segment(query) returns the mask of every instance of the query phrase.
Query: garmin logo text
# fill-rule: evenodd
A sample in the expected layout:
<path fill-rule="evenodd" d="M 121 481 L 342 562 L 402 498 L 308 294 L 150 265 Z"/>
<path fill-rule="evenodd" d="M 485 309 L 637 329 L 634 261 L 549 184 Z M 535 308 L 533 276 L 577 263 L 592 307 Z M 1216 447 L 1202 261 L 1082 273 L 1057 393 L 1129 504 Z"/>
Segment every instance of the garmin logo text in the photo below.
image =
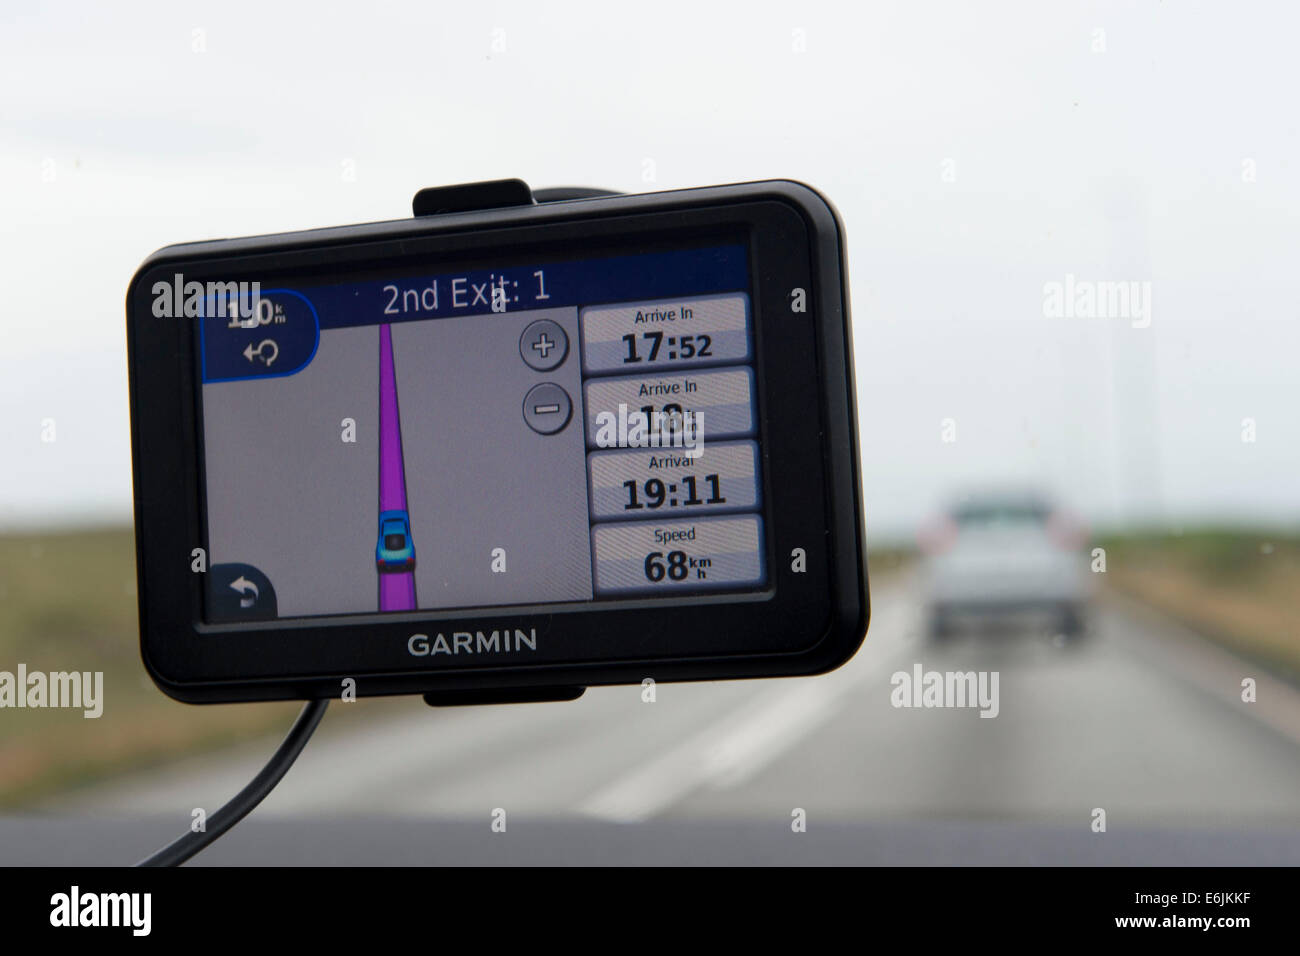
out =
<path fill-rule="evenodd" d="M 151 931 L 151 894 L 147 892 L 119 893 L 82 893 L 77 885 L 73 885 L 68 893 L 56 893 L 51 898 L 50 925 L 54 927 L 130 927 L 134 936 L 148 936 Z"/>
<path fill-rule="evenodd" d="M 28 671 L 26 664 L 19 663 L 16 674 L 9 671 L 0 671 L 0 708 L 21 708 L 82 709 L 86 719 L 99 718 L 103 712 L 103 672 L 52 672 Z"/>
<path fill-rule="evenodd" d="M 222 317 L 230 319 L 230 327 L 252 328 L 270 323 L 273 316 L 273 305 L 262 297 L 260 282 L 185 281 L 182 274 L 176 272 L 171 283 L 164 281 L 155 282 L 152 288 L 154 295 L 152 311 L 154 316 L 161 318 L 194 317 Z"/>
<path fill-rule="evenodd" d="M 453 632 L 449 640 L 442 632 L 431 638 L 425 634 L 414 634 L 408 640 L 408 652 L 415 657 L 442 654 L 455 655 L 468 654 L 519 652 L 524 650 L 537 651 L 536 632 L 534 628 L 527 631 L 505 629 L 498 631 Z"/>

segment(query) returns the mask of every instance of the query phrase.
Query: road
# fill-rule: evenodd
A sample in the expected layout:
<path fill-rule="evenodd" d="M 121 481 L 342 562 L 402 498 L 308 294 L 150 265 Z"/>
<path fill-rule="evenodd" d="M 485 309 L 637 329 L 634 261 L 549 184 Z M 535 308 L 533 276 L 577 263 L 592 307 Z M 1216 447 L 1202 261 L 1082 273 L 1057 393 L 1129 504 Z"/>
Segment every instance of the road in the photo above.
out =
<path fill-rule="evenodd" d="M 1108 833 L 1129 827 L 1292 828 L 1300 821 L 1300 695 L 1172 623 L 1113 597 L 1098 603 L 1087 643 L 1062 649 L 1041 638 L 973 636 L 939 649 L 922 639 L 915 587 L 904 579 L 877 589 L 871 633 L 856 659 L 834 673 L 816 679 L 659 686 L 653 703 L 643 702 L 641 687 L 593 689 L 574 703 L 432 710 L 414 701 L 381 718 L 357 705 L 335 704 L 297 765 L 257 812 L 255 819 L 413 815 L 488 827 L 495 811 L 508 818 L 607 821 L 787 821 L 799 807 L 812 826 L 819 822 L 968 820 L 1044 825 L 1087 833 L 1096 807 L 1106 810 Z M 254 775 L 272 748 L 261 742 L 231 752 L 183 762 L 55 802 L 48 809 L 66 813 L 169 815 L 187 824 L 193 807 L 215 808 Z M 901 709 L 891 705 L 891 675 L 920 663 L 924 670 L 999 672 L 999 713 L 989 720 L 973 709 Z M 1258 702 L 1240 701 L 1240 681 L 1247 675 L 1258 678 Z"/>
<path fill-rule="evenodd" d="M 379 512 L 397 511 L 406 512 L 408 508 L 403 455 L 399 405 L 390 326 L 385 324 L 380 326 L 379 419 Z M 417 606 L 414 571 L 379 571 L 378 576 L 378 608 L 382 611 L 414 610 Z M 402 544 L 409 546 L 409 539 Z"/>

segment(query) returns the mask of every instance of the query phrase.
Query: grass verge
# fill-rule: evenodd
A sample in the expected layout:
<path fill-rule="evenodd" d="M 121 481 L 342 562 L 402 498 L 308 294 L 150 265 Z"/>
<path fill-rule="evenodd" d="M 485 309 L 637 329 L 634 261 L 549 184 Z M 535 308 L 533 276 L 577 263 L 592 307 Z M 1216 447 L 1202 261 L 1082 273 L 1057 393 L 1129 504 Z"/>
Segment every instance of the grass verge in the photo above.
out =
<path fill-rule="evenodd" d="M 1107 550 L 1106 583 L 1164 612 L 1240 654 L 1258 662 L 1280 676 L 1300 685 L 1300 535 L 1290 532 L 1211 528 L 1173 532 L 1159 531 L 1102 537 L 1098 543 Z"/>

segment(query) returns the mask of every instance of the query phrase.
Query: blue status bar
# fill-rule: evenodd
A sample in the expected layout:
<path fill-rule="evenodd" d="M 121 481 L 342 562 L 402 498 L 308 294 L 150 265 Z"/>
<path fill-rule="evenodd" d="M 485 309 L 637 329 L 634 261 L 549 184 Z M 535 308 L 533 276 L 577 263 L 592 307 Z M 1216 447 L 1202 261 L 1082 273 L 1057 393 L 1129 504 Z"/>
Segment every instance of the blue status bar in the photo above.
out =
<path fill-rule="evenodd" d="M 211 382 L 290 375 L 306 366 L 314 356 L 322 330 L 402 322 L 727 292 L 748 289 L 747 247 L 737 244 L 654 253 L 422 275 L 337 284 L 272 288 L 263 283 L 261 308 L 244 321 L 213 316 L 201 319 L 203 382 Z"/>

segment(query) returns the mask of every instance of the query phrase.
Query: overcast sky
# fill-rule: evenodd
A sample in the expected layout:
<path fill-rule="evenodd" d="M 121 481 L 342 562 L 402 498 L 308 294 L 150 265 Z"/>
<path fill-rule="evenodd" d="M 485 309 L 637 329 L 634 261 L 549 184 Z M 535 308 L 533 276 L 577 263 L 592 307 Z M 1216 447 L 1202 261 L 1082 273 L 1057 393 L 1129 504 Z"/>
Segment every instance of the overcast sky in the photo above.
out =
<path fill-rule="evenodd" d="M 126 284 L 145 255 L 172 242 L 403 217 L 418 187 L 517 175 L 534 185 L 589 184 L 636 192 L 767 178 L 803 179 L 833 199 L 847 224 L 868 532 L 903 535 L 955 490 L 1008 481 L 1046 485 L 1095 522 L 1242 520 L 1293 525 L 1299 521 L 1300 403 L 1300 149 L 1296 7 L 1282 4 L 748 4 L 657 3 L 635 5 L 314 3 L 291 15 L 267 3 L 220 2 L 0 8 L 0 527 L 129 519 L 131 504 L 123 306 Z M 1150 282 L 1150 321 L 1045 315 L 1044 284 L 1081 280 Z M 55 420 L 55 441 L 41 441 L 44 420 Z"/>

